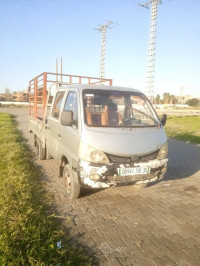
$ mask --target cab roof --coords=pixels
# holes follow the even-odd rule
[[[103,85],[89,84],[72,84],[68,85],[64,85],[59,87],[59,90],[67,89],[72,88],[76,88],[80,91],[87,89],[103,90],[116,91],[128,91],[133,92],[142,93],[142,92],[136,89],[128,87],[116,86]]]

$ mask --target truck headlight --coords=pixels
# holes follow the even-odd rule
[[[162,159],[167,157],[168,155],[168,144],[166,141],[166,143],[162,145],[158,153],[156,158],[158,159]]]
[[[98,150],[97,150],[84,142],[81,141],[80,146],[79,154],[80,158],[81,159],[85,161],[97,163],[109,163],[109,161],[107,157],[102,151]]]

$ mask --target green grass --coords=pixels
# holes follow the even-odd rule
[[[168,116],[168,118],[165,127],[166,132],[168,137],[170,137],[186,141],[187,142],[200,143],[200,116]]]
[[[33,159],[31,153],[16,127],[13,116],[6,114],[0,114],[0,265],[91,265],[91,259],[85,255],[80,248],[76,249],[70,246],[65,240],[63,230],[56,221],[54,215],[49,215],[51,198],[44,189],[41,181],[41,173],[37,166],[33,163]],[[57,241],[62,241],[63,248],[57,248]]]

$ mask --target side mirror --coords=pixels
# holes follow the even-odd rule
[[[72,126],[74,123],[73,116],[73,112],[71,111],[63,111],[62,115],[61,116],[61,124],[65,126]]]
[[[167,114],[162,114],[161,119],[160,119],[163,126],[166,124],[167,116]]]

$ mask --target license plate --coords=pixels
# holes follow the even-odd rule
[[[119,168],[117,169],[118,173],[118,176],[122,176],[137,175],[145,175],[150,173],[150,167],[136,167],[132,168]]]

